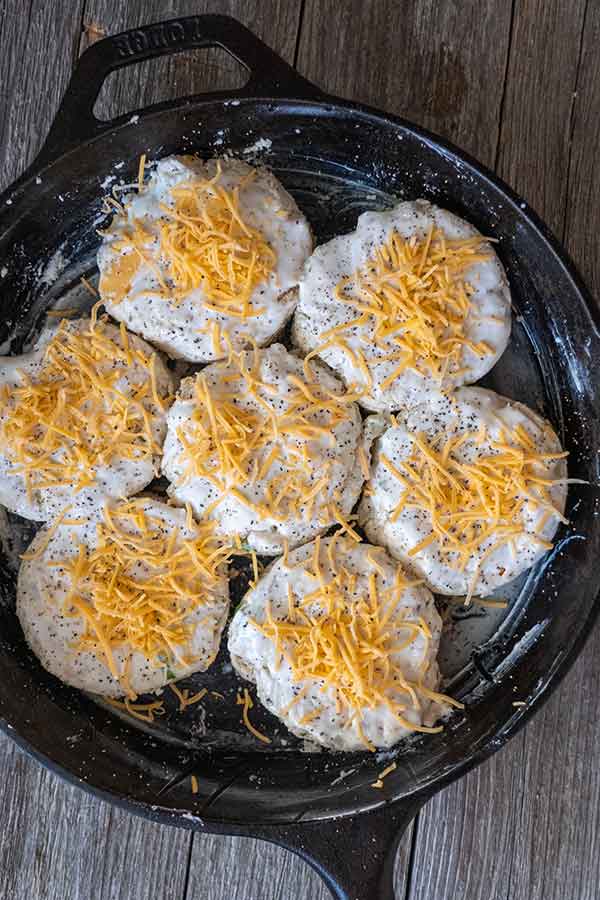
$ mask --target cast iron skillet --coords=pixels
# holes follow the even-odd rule
[[[34,164],[0,199],[0,340],[17,353],[39,329],[44,310],[76,285],[82,273],[92,274],[107,175],[135,181],[140,152],[152,159],[172,152],[194,152],[208,156],[228,150],[252,159],[257,152],[291,190],[309,217],[319,241],[352,227],[360,210],[389,204],[393,197],[426,197],[459,213],[496,240],[509,275],[514,301],[514,332],[510,347],[488,382],[504,393],[541,409],[553,422],[570,452],[570,475],[597,484],[600,348],[598,313],[567,256],[536,216],[499,180],[459,151],[408,122],[322,94],[236,21],[222,16],[198,16],[137,29],[96,43],[81,58],[46,143]],[[0,575],[0,715],[3,728],[27,751],[63,777],[128,810],[162,822],[213,832],[258,836],[289,848],[311,862],[338,898],[390,897],[393,853],[402,830],[429,797],[506,743],[556,685],[579,651],[595,617],[600,533],[596,488],[571,486],[568,509],[571,525],[562,529],[550,556],[516,586],[508,613],[478,644],[467,644],[466,663],[450,672],[449,691],[466,702],[466,711],[455,714],[442,734],[403,742],[395,752],[396,768],[379,791],[369,786],[390,757],[303,752],[267,714],[255,709],[258,724],[274,736],[272,746],[260,746],[241,728],[234,700],[236,683],[224,659],[199,681],[226,694],[187,718],[172,713],[148,729],[58,682],[43,670],[25,646],[14,612],[16,555],[31,532],[17,517],[8,517]],[[93,105],[106,75],[122,66],[192,47],[222,46],[250,71],[248,83],[239,91],[185,98],[104,123],[94,118]],[[195,797],[189,790],[189,772],[197,773],[201,790]]]

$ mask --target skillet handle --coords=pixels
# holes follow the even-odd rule
[[[93,113],[93,107],[105,79],[112,71],[143,61],[192,49],[218,47],[225,50],[249,71],[249,79],[242,89],[183,98],[177,103],[182,104],[202,97],[289,97],[297,99],[309,99],[324,96],[318,88],[298,74],[294,69],[243,25],[230,16],[209,14],[174,19],[132,29],[96,42],[80,57],[47,138],[36,160],[37,169],[75,146],[132,118],[132,112],[108,122],[99,120]],[[170,102],[147,107],[151,109],[174,105]]]
[[[421,797],[416,799],[412,798],[384,805],[360,815],[302,823],[295,825],[252,828],[252,836],[267,840],[295,853],[311,865],[327,885],[335,900],[394,900],[393,874],[396,854],[402,835],[428,798]]]

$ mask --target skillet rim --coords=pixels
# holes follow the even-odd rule
[[[300,109],[318,108],[320,114],[344,112],[352,118],[366,117],[408,132],[427,144],[436,153],[457,160],[479,179],[492,185],[514,209],[518,218],[534,229],[564,271],[577,296],[578,304],[586,313],[592,327],[593,336],[600,346],[600,311],[568,252],[534,210],[500,178],[452,143],[401,117],[385,113],[371,106],[330,96],[315,89],[313,97],[252,96],[214,92],[152,105],[113,120],[98,128],[98,132],[39,165],[38,161],[44,154],[44,147],[24,173],[0,194],[0,203],[7,219],[11,218],[5,204],[32,180],[58,165],[64,165],[70,156],[130,125],[132,116],[139,116],[139,131],[145,121],[164,112],[191,111],[213,103],[229,104],[233,99],[238,107],[248,104],[269,104],[272,113],[280,113],[283,106],[289,114]],[[430,778],[424,786],[389,798],[384,797],[371,803],[356,802],[353,806],[304,819],[308,823],[361,814],[391,804],[408,803],[426,799],[488,758],[517,733],[542,706],[564,678],[582,650],[600,611],[600,584],[586,619],[578,627],[570,646],[555,667],[548,666],[546,678],[526,706],[497,729],[478,750],[450,764],[444,773]],[[0,729],[30,756],[65,781],[136,815],[166,824],[193,829],[235,834],[256,834],[256,825],[275,831],[286,823],[281,821],[265,823],[252,819],[240,822],[193,812],[176,807],[163,806],[107,790],[79,777],[36,747],[19,733],[18,726],[0,716]],[[394,775],[387,779],[391,788]]]

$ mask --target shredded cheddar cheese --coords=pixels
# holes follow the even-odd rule
[[[290,516],[308,520],[327,504],[330,463],[327,459],[316,474],[314,465],[316,445],[335,443],[334,427],[351,417],[352,412],[345,404],[325,395],[318,384],[303,381],[292,374],[288,376],[289,388],[279,393],[274,384],[262,380],[260,370],[260,352],[255,346],[254,353],[230,351],[230,359],[218,365],[219,377],[209,379],[201,373],[195,380],[193,395],[194,405],[189,420],[179,427],[177,432],[182,448],[178,461],[182,471],[181,484],[192,478],[205,478],[217,490],[218,496],[203,513],[208,516],[228,495],[250,509],[261,519],[270,518],[279,522]],[[351,528],[337,508],[330,514],[352,533]]]
[[[430,534],[409,550],[409,555],[414,556],[433,543],[449,567],[464,571],[472,555],[477,554],[479,559],[466,599],[470,603],[483,562],[496,550],[526,533],[522,516],[524,504],[531,504],[564,522],[564,517],[553,505],[550,490],[555,481],[540,476],[540,471],[548,462],[566,458],[567,452],[538,453],[530,436],[519,425],[511,432],[501,425],[498,440],[492,440],[484,426],[478,431],[442,437],[430,444],[422,433],[411,434],[412,452],[406,460],[391,461],[384,453],[379,454],[381,463],[403,487],[400,499],[389,518],[394,522],[405,509],[421,509],[428,514],[431,526]],[[538,534],[527,532],[528,538],[549,549],[553,545]],[[467,444],[476,450],[469,461],[464,451]],[[484,441],[490,447],[490,452],[479,452]],[[489,600],[489,605],[501,605]]]
[[[290,707],[305,694],[307,681],[316,683],[315,690],[334,689],[338,710],[345,708],[350,714],[358,736],[369,750],[375,749],[364,734],[362,723],[364,712],[384,705],[407,730],[431,733],[442,731],[442,726],[431,727],[414,723],[408,714],[410,710],[420,710],[423,700],[433,700],[462,708],[462,704],[427,688],[422,679],[426,673],[431,633],[424,620],[404,617],[402,613],[402,596],[410,584],[398,568],[393,588],[382,586],[377,564],[371,567],[367,591],[360,591],[357,585],[357,574],[349,571],[344,564],[345,556],[335,552],[335,565],[324,570],[323,552],[317,538],[312,558],[306,562],[304,571],[315,581],[315,590],[299,597],[290,594],[287,606],[274,614],[271,602],[267,600],[264,621],[250,620],[251,624],[274,644],[277,653],[290,665],[293,683],[303,683],[305,689],[291,701]],[[421,677],[417,682],[406,678],[399,661],[399,653],[414,643],[422,648]],[[352,547],[350,539],[339,536],[337,547]],[[305,715],[305,723],[320,714],[318,710]]]
[[[504,600],[479,597],[472,597],[469,602],[478,606],[491,608],[504,609],[508,607],[508,601]],[[461,606],[465,605],[465,597],[454,597],[446,596],[444,599],[444,603],[451,605],[457,605]]]
[[[155,717],[165,714],[163,702],[159,700],[141,704],[131,703],[129,699],[121,701],[107,697],[106,701],[112,706],[125,711],[135,718],[145,722],[153,722]]]
[[[179,712],[183,712],[190,706],[195,704],[201,700],[208,692],[207,688],[203,688],[199,691],[191,696],[189,696],[189,690],[186,688],[182,690],[174,683],[169,683],[169,687],[175,695],[179,702]]]
[[[193,536],[186,537],[146,509],[147,501],[138,499],[105,506],[103,516],[97,526],[97,547],[93,550],[80,542],[75,556],[47,563],[53,567],[59,567],[67,579],[68,589],[62,603],[64,615],[83,619],[84,627],[79,643],[79,649],[92,651],[104,660],[114,678],[128,689],[127,665],[119,666],[114,654],[115,650],[125,651],[129,662],[134,653],[142,653],[154,667],[188,666],[194,662],[187,649],[197,621],[189,622],[190,617],[199,611],[212,596],[223,575],[223,566],[230,552],[216,540],[212,523],[195,523]],[[190,698],[171,685],[183,708],[198,701],[207,691],[201,691]]]
[[[47,318],[54,319],[69,319],[78,315],[80,311],[77,307],[63,307],[56,309],[49,309],[46,313]]]
[[[466,321],[471,309],[470,299],[474,289],[464,276],[473,264],[490,258],[485,239],[478,235],[470,238],[451,240],[432,225],[426,236],[406,239],[393,230],[384,244],[376,248],[371,258],[351,276],[344,277],[336,287],[335,296],[355,313],[349,321],[321,334],[322,345],[310,353],[315,356],[328,346],[335,346],[347,355],[369,389],[372,384],[374,367],[382,363],[397,362],[393,370],[380,384],[384,391],[409,368],[441,383],[448,374],[457,374],[463,364],[463,354],[466,347],[479,357],[489,355],[494,351],[484,342],[475,343],[467,336]],[[350,346],[345,336],[357,329],[361,340],[373,351],[367,360],[361,351]]]
[[[148,355],[130,345],[124,327],[115,339],[110,337],[103,322],[94,321],[93,317],[90,325],[77,330],[64,321],[46,347],[40,370],[31,376],[21,372],[18,386],[3,385],[0,389],[0,403],[3,413],[0,429],[0,448],[12,463],[14,472],[22,476],[30,500],[35,490],[67,485],[78,491],[95,482],[97,468],[121,459],[136,460],[153,459],[161,449],[154,436],[152,418],[166,408],[169,396],[157,388],[155,378],[155,355]],[[127,393],[120,382],[128,372],[130,388]]]
[[[257,739],[266,744],[271,744],[271,739],[256,729],[250,721],[248,714],[254,705],[247,688],[244,688],[243,695],[238,692],[236,700],[237,704],[242,706],[242,716],[243,722],[248,731],[256,737]]]
[[[142,154],[139,159],[138,176],[138,192],[142,192],[144,185],[144,180],[146,160],[146,155]]]
[[[140,265],[150,266],[155,276],[158,296],[179,302],[193,290],[202,289],[202,305],[230,316],[245,318],[259,315],[262,311],[251,299],[256,287],[268,279],[276,266],[276,254],[261,232],[245,219],[240,208],[240,193],[255,176],[253,171],[237,186],[230,190],[221,184],[223,174],[221,163],[217,161],[215,176],[206,179],[196,178],[170,188],[170,202],[161,204],[162,217],[154,227],[137,219],[129,220],[127,207],[117,207],[113,225],[122,226],[112,246],[117,256],[110,269],[101,274],[100,293],[116,304],[125,300],[131,289],[131,283]],[[143,183],[144,157],[140,159],[139,194],[148,188]],[[218,344],[218,333],[214,333],[213,341]]]
[[[358,457],[361,470],[364,479],[367,481],[370,479],[370,467],[368,458],[364,448],[361,446],[358,450]]]
[[[83,276],[81,276],[80,281],[84,288],[94,297],[98,299],[99,295],[98,290]]]
[[[384,785],[384,778],[391,773],[396,770],[397,766],[395,761],[388,766],[379,774],[377,779],[371,786],[374,788],[381,789]]]

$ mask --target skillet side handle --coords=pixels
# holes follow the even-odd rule
[[[311,865],[327,885],[335,900],[394,900],[393,876],[395,859],[400,840],[406,829],[423,805],[426,798],[408,798],[359,815],[286,826],[253,830],[253,835],[275,843],[295,853]]]
[[[242,89],[212,93],[212,97],[289,97],[297,99],[310,99],[324,96],[317,87],[301,76],[277,54],[237,20],[228,16],[208,14],[174,19],[132,29],[96,42],[80,57],[49,133],[36,162],[36,167],[41,167],[73,147],[131,118],[131,113],[110,122],[98,120],[92,110],[105,78],[115,70],[147,60],[193,49],[221,47],[249,71],[249,79]]]

